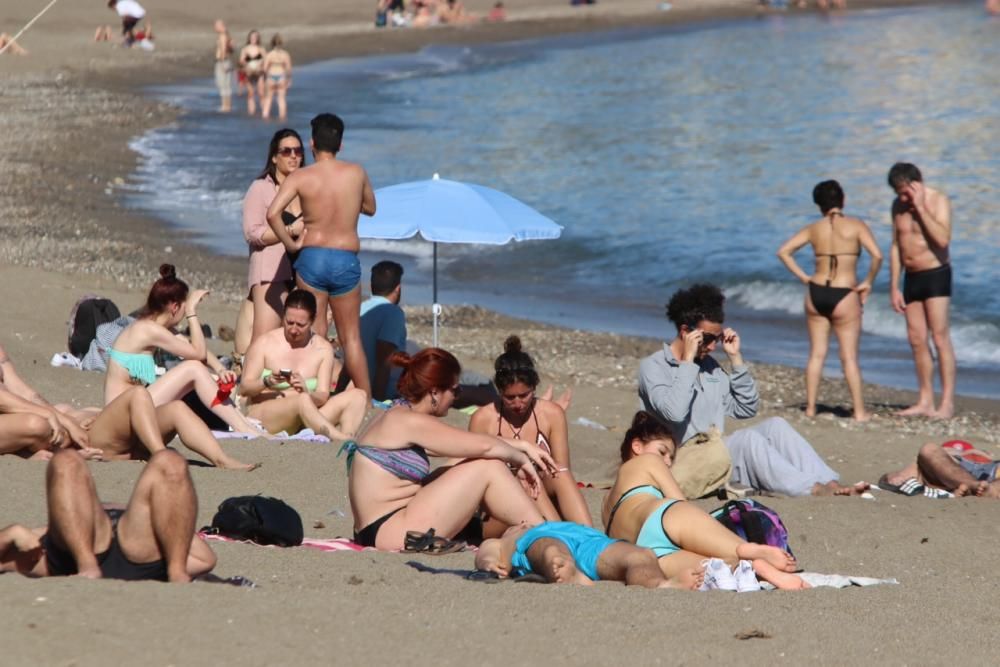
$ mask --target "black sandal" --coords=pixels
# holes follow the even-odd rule
[[[427,532],[407,531],[404,543],[404,552],[421,553],[431,555],[442,555],[460,552],[466,550],[467,542],[453,540],[435,535],[435,528],[430,528]]]

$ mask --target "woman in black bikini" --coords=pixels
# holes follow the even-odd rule
[[[809,288],[804,301],[810,340],[810,355],[806,370],[806,415],[815,416],[818,389],[828,348],[831,326],[838,339],[842,369],[852,397],[854,417],[857,421],[866,421],[871,418],[864,406],[862,394],[862,379],[858,361],[858,351],[863,307],[882,262],[882,254],[868,226],[860,219],[844,215],[842,210],[845,198],[843,191],[835,180],[820,182],[814,189],[813,198],[823,215],[821,219],[801,229],[780,247],[777,254],[786,267]],[[804,272],[794,259],[793,254],[809,243],[815,252],[815,273],[811,276]],[[870,269],[864,281],[857,283],[857,268],[862,246],[871,256]]]
[[[257,101],[263,99],[263,64],[266,51],[262,48],[260,34],[257,30],[251,30],[248,35],[246,44],[240,52],[239,63],[246,79],[247,99],[247,111],[249,116],[255,116],[257,108]]]
[[[559,469],[554,477],[543,480],[546,493],[540,494],[536,501],[539,510],[548,521],[571,521],[587,526],[592,526],[590,513],[570,468],[567,421],[564,409],[556,402],[536,396],[539,376],[529,355],[522,351],[520,338],[511,335],[504,343],[504,353],[496,359],[494,382],[500,394],[498,401],[480,408],[470,419],[469,431],[532,443],[540,450],[551,456]]]

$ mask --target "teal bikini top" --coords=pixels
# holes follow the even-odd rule
[[[622,503],[627,499],[635,495],[642,494],[652,495],[659,499],[663,499],[665,496],[661,490],[657,487],[652,485],[640,485],[630,489],[621,495],[611,510],[605,531],[606,535],[610,533],[610,529],[616,513]]]
[[[151,354],[143,353],[126,353],[113,348],[108,351],[109,358],[113,360],[127,371],[130,377],[144,386],[148,386],[155,382],[157,378],[155,363]]]

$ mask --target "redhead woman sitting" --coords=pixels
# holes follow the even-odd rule
[[[357,543],[383,550],[403,549],[408,530],[423,532],[433,528],[438,537],[453,538],[479,513],[481,508],[507,525],[537,525],[544,520],[518,478],[522,479],[536,498],[542,487],[536,467],[548,476],[556,470],[552,459],[527,442],[507,442],[497,437],[470,433],[442,422],[455,399],[461,368],[453,354],[438,348],[428,348],[412,356],[397,351],[390,358],[390,363],[404,369],[397,386],[401,401],[368,424],[356,440],[344,444],[348,454],[349,492]],[[432,475],[428,455],[465,459]],[[508,466],[517,471],[517,479]]]

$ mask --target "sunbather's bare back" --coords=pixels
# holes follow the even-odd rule
[[[286,179],[288,187],[296,192],[301,202],[303,218],[306,228],[304,247],[325,247],[357,252],[360,247],[357,229],[358,217],[361,212],[374,213],[374,196],[365,170],[357,164],[331,158],[319,159],[315,164],[295,171]]]

